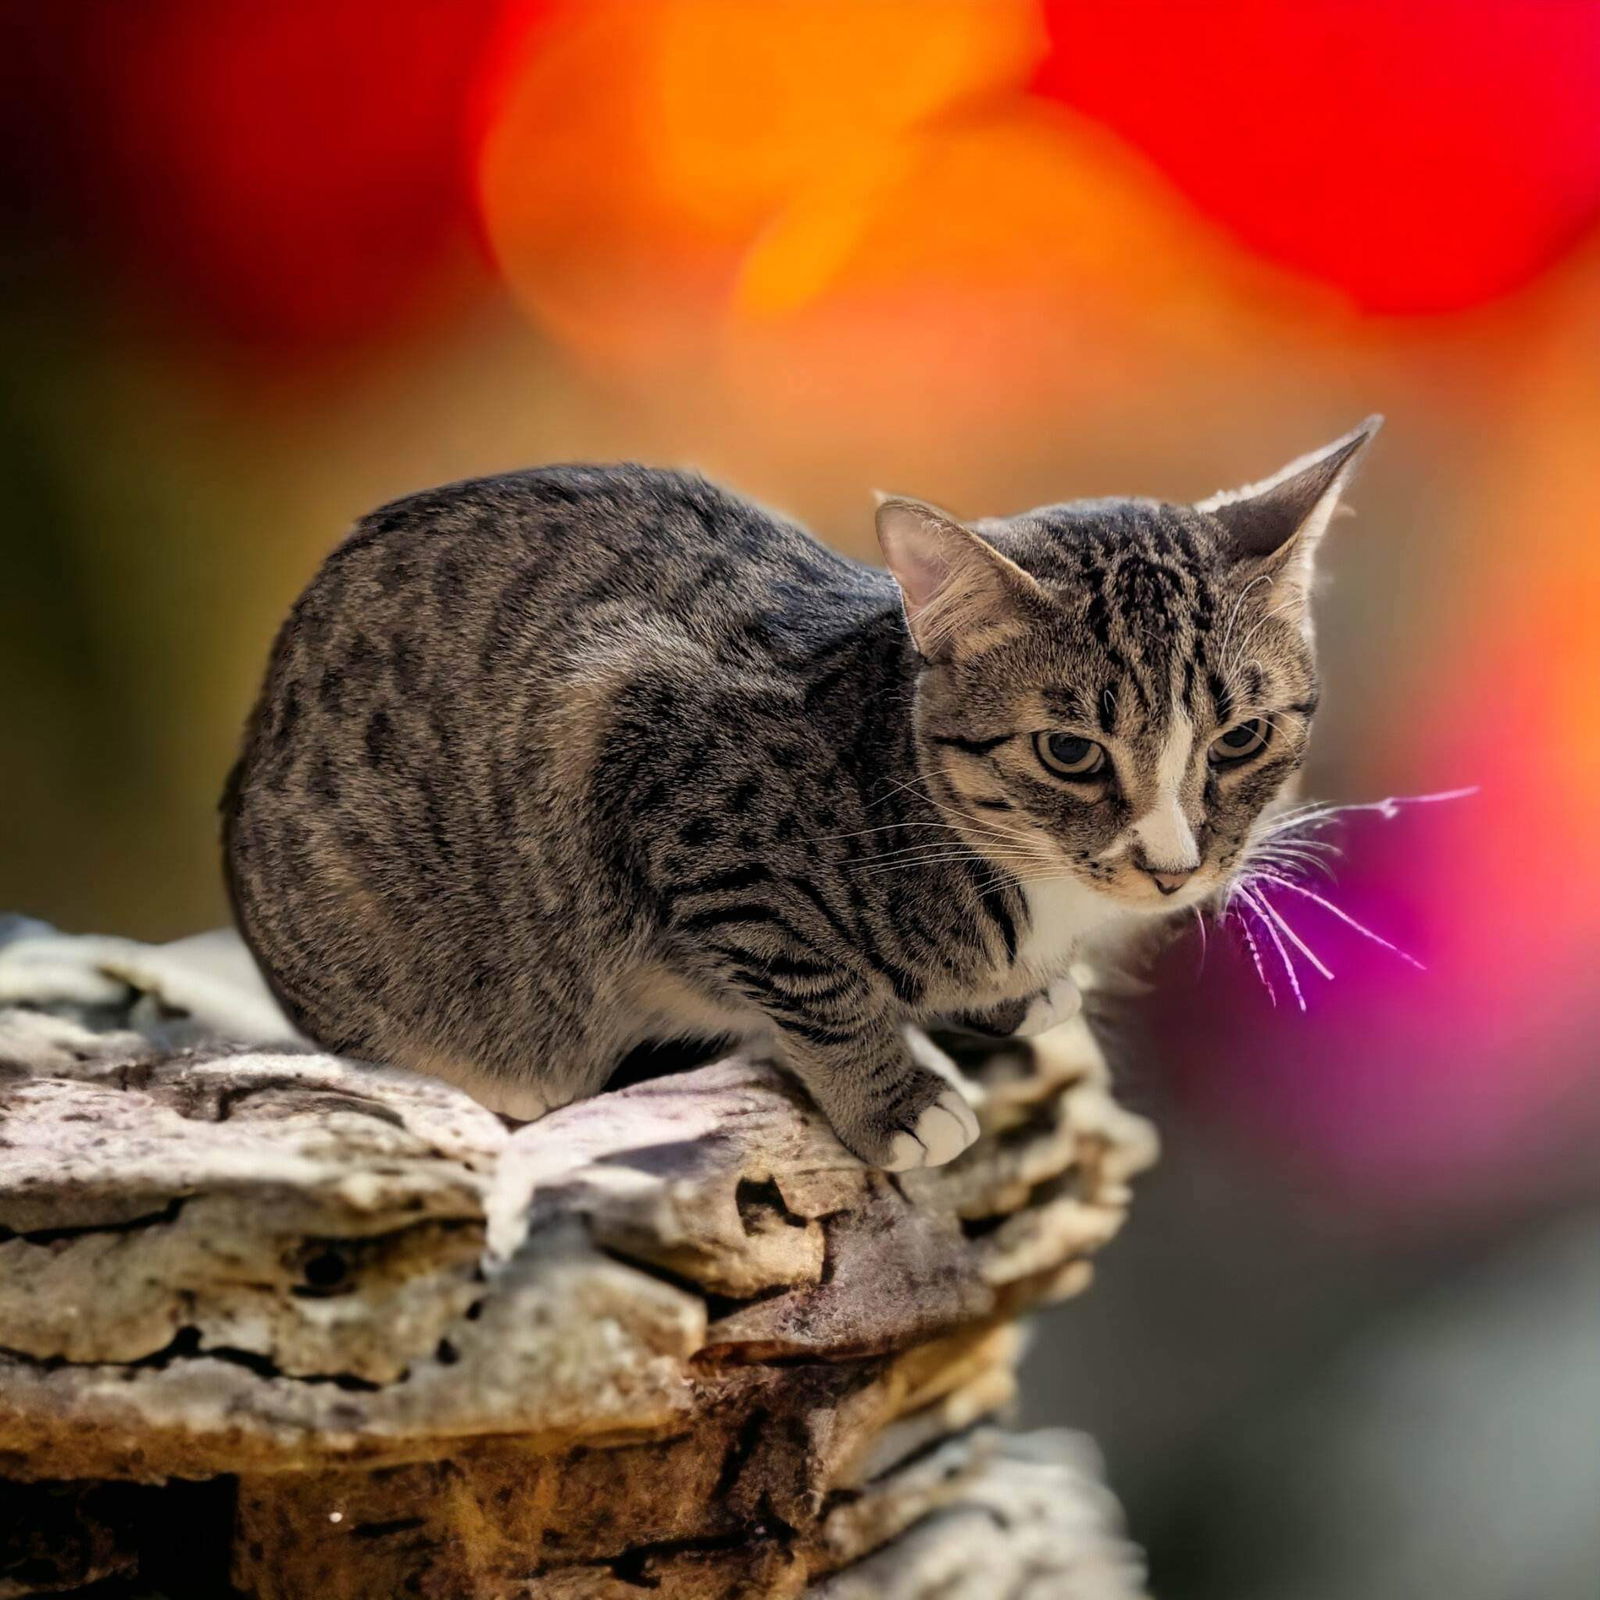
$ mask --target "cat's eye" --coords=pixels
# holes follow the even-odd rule
[[[1062,732],[1036,734],[1034,740],[1036,752],[1041,763],[1055,775],[1068,779],[1081,780],[1098,777],[1108,769],[1108,756],[1103,746],[1083,737]]]
[[[1264,718],[1253,718],[1241,723],[1219,735],[1212,743],[1208,758],[1213,766],[1228,766],[1250,759],[1266,746],[1270,726]]]

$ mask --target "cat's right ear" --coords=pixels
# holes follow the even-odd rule
[[[898,497],[880,497],[877,513],[877,534],[888,568],[900,587],[908,629],[920,654],[932,661],[960,659],[998,642],[1021,623],[1031,606],[1044,598],[1033,578],[962,523],[924,502]]]
[[[1313,558],[1361,456],[1381,426],[1384,418],[1375,414],[1337,441],[1292,462],[1267,480],[1199,502],[1197,508],[1220,522],[1233,560],[1270,575],[1279,594],[1278,605],[1288,612],[1303,610],[1308,596]]]

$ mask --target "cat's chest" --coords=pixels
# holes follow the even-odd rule
[[[1018,944],[1015,972],[1028,981],[1044,981],[1065,975],[1072,963],[1083,955],[1084,947],[1125,919],[1127,914],[1073,879],[1045,879],[1023,886],[1027,906],[1028,926]]]

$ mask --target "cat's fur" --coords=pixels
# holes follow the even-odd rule
[[[601,1089],[623,1056],[646,1041],[690,1035],[760,1039],[802,1080],[849,1148],[891,1168],[949,1159],[976,1130],[923,1026],[957,1020],[991,1033],[1046,1026],[1075,1003],[1067,966],[1122,928],[1205,901],[1236,871],[1258,821],[1300,762],[1317,694],[1306,602],[1311,553],[1373,423],[1258,486],[1191,507],[1130,499],[1069,503],[967,527],[916,501],[884,501],[878,528],[894,576],[830,552],[797,527],[695,476],[636,467],[559,466],[434,489],[373,512],[325,562],[283,627],[224,807],[228,873],[241,928],[294,1021],[327,1048],[441,1074],[513,1115],[528,1116]],[[1105,747],[1107,773],[1086,781],[1048,771],[1035,738],[1054,730]],[[1267,747],[1232,769],[1207,761],[1213,738],[1251,716],[1268,721]]]

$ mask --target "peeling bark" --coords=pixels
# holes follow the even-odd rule
[[[795,1087],[765,1065],[738,1057],[575,1104],[515,1132],[449,1085],[276,1044],[163,1051],[139,1031],[91,1032],[67,1015],[18,1008],[0,1013],[0,1598],[61,1591],[121,1572],[155,1583],[180,1497],[195,1559],[258,1600],[414,1595],[463,1599],[753,1596],[1133,1600],[1140,1575],[1094,1470],[1070,1439],[1018,1440],[998,1428],[1014,1396],[1019,1314],[1088,1282],[1091,1256],[1121,1225],[1131,1177],[1153,1157],[1150,1129],[1110,1100],[1100,1057],[1080,1024],[974,1059],[984,1137],[950,1168],[889,1177],[848,1157]],[[118,980],[161,999],[162,953],[132,962],[119,944]],[[207,986],[207,1029],[227,1031],[226,992]],[[0,991],[13,1000],[26,982],[0,955]]]

